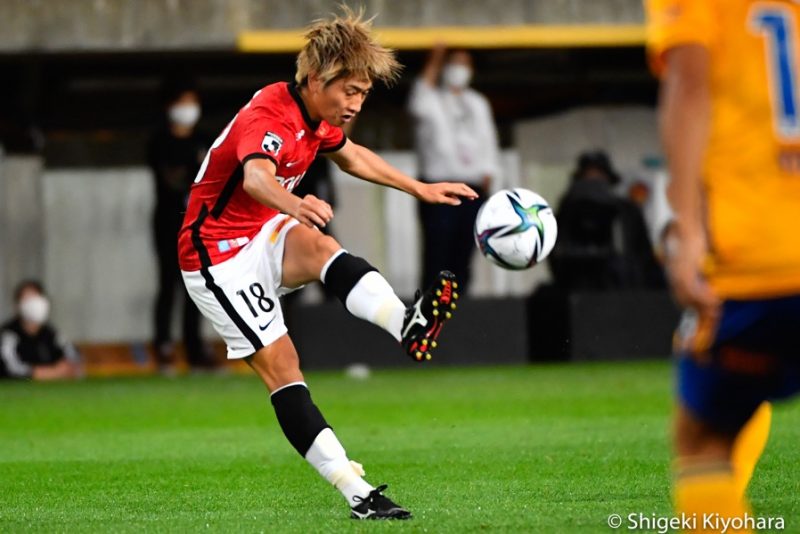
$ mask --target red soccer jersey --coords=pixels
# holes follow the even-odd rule
[[[294,84],[281,82],[266,86],[255,94],[249,103],[244,106],[213,143],[192,186],[184,222],[178,238],[179,260],[180,268],[185,271],[193,271],[225,261],[235,255],[241,247],[250,241],[267,221],[278,214],[277,210],[260,204],[243,190],[243,165],[250,158],[264,158],[272,160],[277,168],[276,177],[283,187],[290,191],[298,184],[318,153],[337,151],[345,145],[346,138],[342,130],[323,121],[317,122],[311,119]]]

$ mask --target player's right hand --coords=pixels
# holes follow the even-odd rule
[[[474,200],[478,198],[478,194],[471,188],[465,184],[459,183],[440,182],[436,183],[425,184],[419,192],[417,197],[424,202],[436,204],[444,204],[456,206],[461,204],[460,198],[466,198],[470,200]]]
[[[682,230],[674,225],[667,231],[665,247],[667,272],[674,297],[684,307],[694,309],[706,316],[715,317],[719,311],[721,302],[701,273],[701,268],[707,249],[707,244],[701,228],[696,231]]]
[[[309,227],[317,227],[321,228],[326,226],[329,221],[333,218],[333,212],[332,208],[327,202],[316,197],[314,195],[308,194],[303,197],[300,201],[293,216],[300,222]]]

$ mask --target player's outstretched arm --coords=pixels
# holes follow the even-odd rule
[[[704,192],[702,184],[702,165],[709,134],[711,111],[709,77],[709,55],[707,49],[700,45],[683,45],[668,50],[666,54],[666,77],[663,81],[660,108],[660,126],[662,139],[669,163],[670,182],[668,188],[668,196],[676,219],[667,233],[665,250],[670,281],[677,299],[681,304],[713,313],[718,301],[700,275],[701,265],[707,250],[704,210]]]
[[[348,140],[340,150],[326,155],[332,159],[342,170],[358,178],[403,191],[425,202],[457,205],[461,203],[461,197],[473,200],[478,197],[476,192],[463,183],[447,183],[425,184],[406,175],[391,165],[369,149]]]
[[[326,202],[312,195],[307,195],[302,198],[292,194],[281,186],[276,179],[276,167],[273,161],[266,159],[252,159],[245,162],[243,187],[246,193],[262,204],[292,216],[302,223],[310,227],[324,227],[333,217],[332,207]]]

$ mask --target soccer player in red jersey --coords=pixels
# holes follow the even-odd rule
[[[300,369],[298,355],[286,329],[277,297],[316,279],[327,285],[353,315],[382,327],[402,344],[405,351],[416,361],[429,360],[444,321],[455,307],[457,283],[453,274],[443,270],[433,285],[407,309],[381,274],[365,260],[348,253],[337,241],[318,230],[334,217],[330,205],[311,195],[297,197],[291,192],[319,152],[329,157],[343,170],[359,178],[406,192],[425,202],[458,205],[462,197],[472,201],[478,195],[466,185],[457,183],[424,184],[408,177],[369,150],[347,139],[340,127],[355,118],[376,79],[390,84],[401,70],[391,50],[381,47],[370,34],[370,22],[346,9],[343,16],[317,22],[307,31],[305,44],[298,56],[294,83],[274,83],[259,90],[226,127],[209,150],[191,190],[186,216],[179,237],[180,268],[189,294],[228,345],[228,358],[244,358],[265,383],[282,430],[295,449],[348,500],[353,518],[409,518],[412,514],[383,495],[384,486],[375,488],[364,480],[362,467],[351,460],[311,398]]]

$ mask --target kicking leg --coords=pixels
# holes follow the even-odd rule
[[[313,280],[321,280],[342,302],[353,315],[383,328],[402,344],[407,353],[417,361],[429,359],[445,320],[451,317],[458,295],[455,291],[457,284],[453,275],[445,270],[440,273],[429,290],[418,295],[413,305],[406,308],[384,277],[364,259],[350,254],[339,245],[334,239],[308,227],[298,225],[292,228],[287,235],[284,255],[282,286],[294,287]]]
[[[284,335],[271,344],[261,349],[247,359],[248,363],[261,378],[270,392],[272,402],[279,424],[290,443],[319,473],[342,493],[352,510],[352,516],[356,518],[382,518],[405,519],[411,516],[408,511],[398,506],[381,494],[385,486],[375,489],[363,479],[364,472],[360,465],[349,460],[344,449],[317,407],[313,402],[299,367],[298,355],[288,335]]]
[[[350,313],[362,319],[378,325],[400,341],[405,306],[382,275],[364,259],[351,255],[333,238],[313,229],[298,225],[291,229],[287,236],[283,264],[283,275],[282,284],[286,287],[294,287],[313,280],[320,280],[343,302]]]

